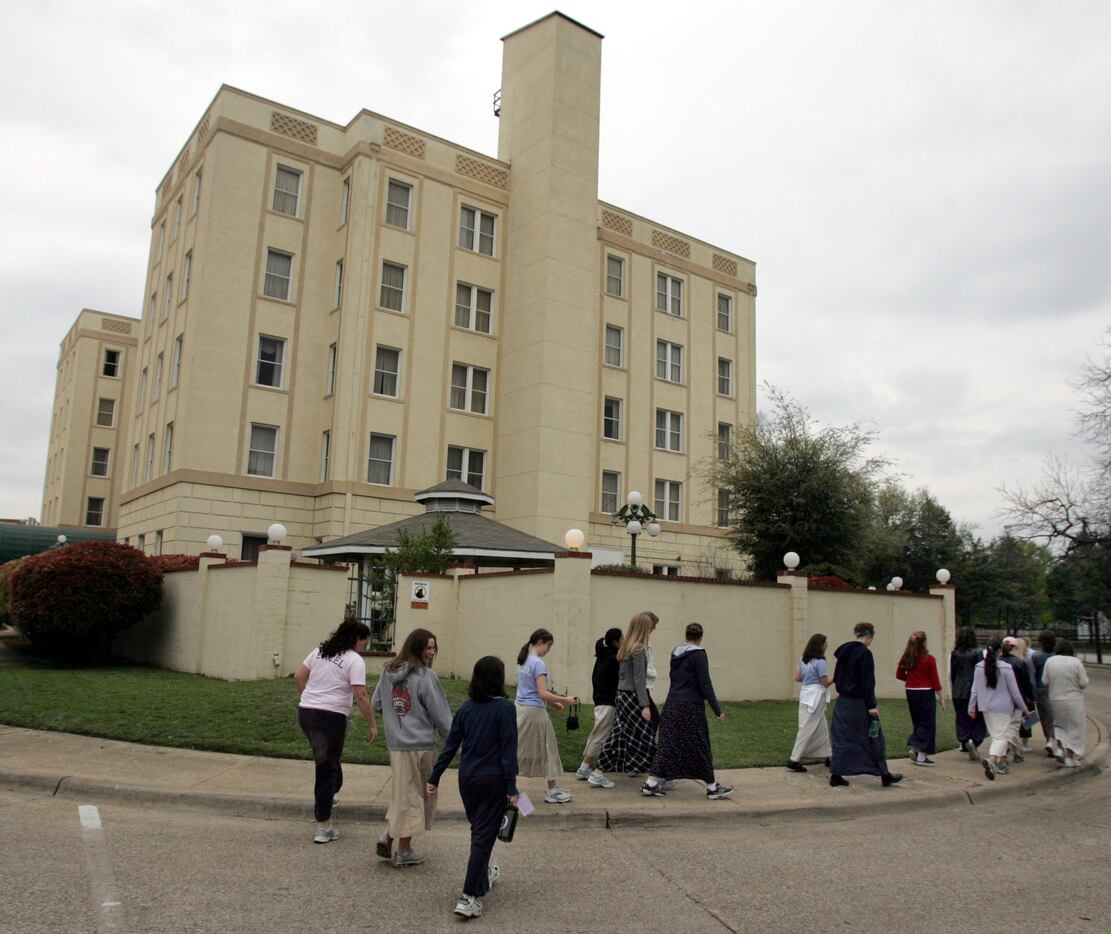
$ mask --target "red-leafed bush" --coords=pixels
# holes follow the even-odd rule
[[[855,590],[856,588],[842,578],[834,575],[822,575],[808,577],[808,588],[812,589],[835,590]]]
[[[195,570],[199,568],[199,556],[195,555],[175,554],[164,554],[155,556],[151,556],[149,560],[153,563],[156,568],[163,572],[170,571]]]
[[[106,659],[114,635],[136,623],[159,605],[162,593],[162,573],[145,554],[127,545],[102,541],[86,541],[55,548],[26,558],[11,575],[9,581],[9,603],[11,622],[39,650],[56,654],[75,655],[93,659]]]

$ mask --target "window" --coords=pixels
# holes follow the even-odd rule
[[[179,384],[182,361],[183,349],[183,334],[180,334],[175,338],[172,362],[171,381],[171,387],[175,387]]]
[[[680,566],[676,565],[662,565],[654,564],[652,567],[652,574],[655,576],[665,576],[678,577],[680,573]]]
[[[247,473],[254,476],[271,477],[275,476],[275,465],[278,431],[277,427],[252,423],[251,428]]]
[[[341,306],[342,298],[343,282],[344,262],[341,258],[336,264],[335,270],[334,293],[334,307],[338,308]]]
[[[373,387],[374,394],[392,397],[398,397],[400,351],[396,349],[382,346],[378,346],[376,350],[375,369]]]
[[[329,346],[328,355],[326,377],[326,395],[330,395],[334,393],[336,376],[338,343],[333,343]]]
[[[619,298],[624,296],[624,267],[625,263],[623,259],[619,257],[611,255],[607,255],[607,275],[606,290],[608,294]]]
[[[157,290],[151,294],[148,310],[148,314],[151,321],[153,321],[157,310]]]
[[[164,220],[160,225],[157,237],[156,262],[157,261],[161,260],[164,254],[166,227]]]
[[[163,530],[157,530],[155,534],[154,555],[161,555],[163,546]]]
[[[453,362],[449,408],[487,415],[487,395],[489,371],[481,368]]]
[[[367,482],[373,484],[390,485],[392,481],[395,440],[394,436],[371,433],[370,437]]]
[[[115,378],[119,376],[121,356],[121,351],[117,350],[105,349],[102,365],[102,376]]]
[[[109,464],[109,448],[95,447],[92,450],[92,456],[90,468],[90,474],[94,476],[107,477]]]
[[[732,396],[732,361],[726,358],[719,357],[717,364],[717,390],[720,395],[728,396]]]
[[[292,265],[293,255],[272,249],[268,249],[264,286],[264,295],[284,301],[290,301],[291,287]]]
[[[496,216],[468,206],[461,207],[459,244],[461,248],[489,256],[494,256]]]
[[[164,357],[164,353],[159,353],[156,358],[155,365],[155,373],[152,385],[151,400],[152,402],[158,399],[160,395],[163,371]]]
[[[164,436],[163,472],[168,473],[172,467],[172,462],[174,431],[174,422],[169,422],[166,426]]]
[[[163,300],[162,315],[163,320],[167,319],[172,307],[173,285],[173,274],[171,273],[166,278]]]
[[[87,497],[87,503],[85,524],[92,526],[99,526],[103,524],[104,502],[104,498],[98,497]]]
[[[174,207],[172,229],[170,238],[171,242],[175,241],[180,231],[182,215],[182,198],[178,197]]]
[[[100,427],[106,427],[111,428],[114,424],[115,400],[108,398],[99,398],[96,420],[96,425]]]
[[[657,296],[656,309],[676,316],[682,316],[682,280],[662,273],[657,274]]]
[[[191,273],[191,250],[185,254],[183,261],[183,266],[181,286],[179,301],[187,299]]]
[[[144,408],[148,373],[147,367],[144,367],[141,373],[137,396],[136,410],[140,411]]]
[[[320,480],[322,483],[328,479],[330,454],[330,430],[325,430],[322,434],[321,461]]]
[[[657,363],[656,374],[657,378],[677,383],[682,383],[682,346],[662,340],[657,340]]]
[[[389,262],[383,262],[379,306],[396,311],[402,311],[404,306],[405,267]]]
[[[202,181],[202,170],[198,169],[194,175],[190,216],[191,217],[196,215],[199,209]]]
[[[617,512],[619,497],[619,473],[603,470],[601,485],[601,512],[611,514]]]
[[[155,436],[152,432],[148,437],[147,441],[146,456],[146,461],[144,477],[145,481],[151,481],[153,474],[153,468],[155,444]]]
[[[447,480],[456,479],[461,480],[478,489],[483,489],[483,481],[485,452],[470,449],[449,446],[447,457]]]
[[[606,365],[621,367],[623,363],[623,328],[607,324],[605,330],[605,338],[604,361]]]
[[[388,183],[386,213],[386,224],[404,229],[409,229],[409,220],[412,186],[391,178]]]
[[[719,489],[717,493],[716,524],[719,527],[728,527],[730,523],[729,491],[725,489]]]
[[[146,537],[144,533],[138,535],[137,542],[137,546],[138,550],[145,552],[145,541]]]
[[[298,216],[300,190],[302,176],[301,172],[278,164],[276,173],[272,204],[273,211],[294,217]]]
[[[348,221],[350,198],[351,183],[350,176],[342,180],[341,200],[340,225],[345,225]]]
[[[140,447],[137,442],[133,447],[132,454],[130,476],[130,486],[133,487],[137,485],[138,481],[140,458]]]
[[[679,521],[680,517],[681,489],[681,482],[656,479],[655,484],[654,511],[660,518],[666,521]]]
[[[612,440],[620,440],[621,434],[621,400],[613,397],[605,397],[604,401],[603,422],[603,437]]]
[[[676,452],[682,452],[682,413],[657,408],[656,413],[655,448]]]
[[[268,541],[267,535],[253,535],[244,533],[241,537],[241,561],[258,561],[261,546],[266,545]]]
[[[724,460],[728,459],[731,453],[733,436],[733,426],[728,423],[720,423],[719,421],[717,431],[717,447],[716,451],[718,460]]]
[[[259,342],[256,372],[256,384],[275,388],[281,388],[283,383],[283,370],[285,339],[260,335]]]
[[[732,299],[730,296],[718,293],[717,298],[717,330],[725,332],[732,332]]]
[[[485,333],[491,333],[492,295],[491,291],[462,283],[457,283],[457,290],[455,314],[455,322],[457,326]]]

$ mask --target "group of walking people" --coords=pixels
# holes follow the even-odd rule
[[[1023,762],[1035,724],[1040,722],[1045,740],[1044,751],[1066,768],[1075,768],[1086,751],[1086,724],[1083,691],[1090,681],[1070,642],[1045,629],[1038,636],[1039,649],[1029,653],[1026,639],[994,633],[982,650],[973,628],[960,629],[949,662],[950,689],[959,744],[971,760],[980,764],[988,781],[1009,772],[1011,762]],[[875,662],[869,648],[875,636],[874,626],[863,622],[854,627],[855,640],[842,644],[834,653],[837,665],[831,677],[825,657],[827,640],[823,634],[812,635],[796,665],[795,680],[800,683],[798,732],[786,768],[805,773],[804,759],[823,759],[830,770],[830,786],[848,786],[845,775],[877,774],[885,787],[898,783],[904,776],[889,771],[875,690]],[[935,657],[928,650],[926,633],[912,632],[894,674],[903,683],[913,728],[907,739],[909,759],[918,767],[935,766],[937,709],[945,710],[946,702]],[[827,727],[826,712],[832,683],[838,690],[831,729]],[[990,735],[991,741],[986,757],[979,748]]]

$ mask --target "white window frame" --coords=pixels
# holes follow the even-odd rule
[[[191,205],[190,218],[194,217],[197,213],[199,209],[203,171],[204,169],[198,168],[194,175],[193,184],[193,195]]]
[[[182,363],[184,334],[178,334],[175,339],[171,371],[171,388],[176,387],[179,383]]]
[[[145,533],[140,533],[137,538],[137,549],[145,553],[145,541],[146,537]]]
[[[191,273],[192,255],[191,250],[186,252],[183,258],[183,267],[180,296],[178,301],[184,301],[188,296]]]
[[[676,317],[682,317],[683,289],[683,279],[667,273],[657,271],[656,298],[656,309]]]
[[[132,457],[130,473],[130,478],[129,486],[132,488],[138,484],[140,461],[140,443],[134,443],[132,451]]]
[[[103,397],[99,397],[98,402],[97,413],[95,419],[95,423],[97,427],[113,428],[115,424],[116,402],[115,398]],[[104,413],[104,405],[107,402],[110,406],[107,422],[101,420]]]
[[[321,461],[320,482],[327,482],[330,464],[330,449],[331,429],[322,431]]]
[[[666,340],[657,339],[656,368],[656,378],[672,383],[683,384],[683,346]]]
[[[390,486],[394,485],[394,475],[396,458],[397,442],[396,436],[371,431],[368,442],[368,452],[367,483],[374,485]],[[390,454],[388,463],[381,458],[372,457],[375,439],[383,440],[388,439],[390,443]],[[386,481],[371,479],[371,466],[387,464],[387,477]]]
[[[148,378],[148,368],[144,367],[141,372],[137,394],[136,411],[142,411],[145,405],[146,393]]]
[[[335,269],[334,296],[334,307],[338,309],[341,307],[343,288],[344,260],[341,259],[337,261]]]
[[[174,432],[174,421],[166,423],[164,434],[163,457],[163,473],[168,473],[172,468],[172,463]]]
[[[734,426],[730,423],[719,422],[717,428],[716,454],[717,460],[726,460],[730,455],[732,448]]]
[[[162,308],[162,321],[167,320],[173,305],[173,273],[171,272],[166,277]]]
[[[663,479],[656,479],[654,485],[654,510],[660,521],[679,522],[682,518],[682,482]]]
[[[285,302],[291,301],[293,276],[294,272],[294,254],[268,247],[264,271],[264,284],[263,293],[266,297]],[[277,259],[279,258],[288,259],[289,263],[288,276],[271,270],[271,258]],[[284,283],[284,290],[277,288]]]
[[[144,482],[149,482],[153,476],[154,455],[155,447],[155,437],[154,433],[150,433],[147,439],[146,462],[144,477]]]
[[[326,373],[326,395],[334,395],[338,360],[338,342],[334,342],[329,346]]]
[[[717,357],[717,391],[719,395],[732,398],[733,394],[733,360],[723,357]]]
[[[410,221],[411,221],[414,185],[393,177],[387,177],[386,195],[385,224],[389,226],[407,231],[411,229]],[[405,193],[404,203],[394,197],[401,192]]]
[[[715,525],[720,528],[726,528],[730,526],[729,493],[728,489],[718,489],[717,494],[717,498],[715,520]]]
[[[459,235],[458,244],[461,249],[491,257],[496,256],[497,228],[498,218],[496,214],[467,204],[462,204],[460,210]],[[485,218],[490,221],[490,233],[485,233],[481,227]],[[489,245],[489,251],[482,247],[487,241]],[[470,216],[470,226],[468,226],[468,212]]]
[[[733,329],[733,310],[734,304],[732,296],[718,291],[717,296],[717,330],[724,333],[732,333]],[[722,328],[722,322],[724,316],[726,326]]]
[[[276,213],[295,218],[300,216],[300,209],[301,191],[304,175],[302,171],[293,167],[278,163],[275,169],[273,189],[271,201],[271,210]],[[279,182],[286,181],[287,186],[290,182],[290,177],[295,177],[296,188],[279,187]],[[290,198],[292,201],[292,210],[288,210]]]
[[[683,453],[683,414],[675,411],[657,407],[655,423],[655,449],[678,453]]]
[[[183,209],[182,197],[179,196],[175,203],[173,211],[173,220],[170,241],[171,243],[175,242],[180,232]]]
[[[459,479],[481,490],[484,489],[486,476],[485,472],[486,462],[486,451],[453,445],[448,445],[446,479]],[[460,451],[460,463],[459,476],[453,477],[453,469],[450,464],[452,451]],[[478,475],[479,483],[475,484],[471,480],[473,473],[471,460],[476,456],[481,460],[482,468]]]
[[[399,313],[405,313],[405,300],[407,273],[407,266],[387,260],[383,260],[381,268],[379,299],[379,307]],[[400,287],[386,284],[386,277],[387,267],[396,270],[400,270],[401,276],[401,283]],[[392,301],[394,297],[393,293],[398,293],[397,302],[397,307],[391,304],[387,304],[387,296]]]
[[[494,291],[489,289],[463,282],[457,282],[454,322],[455,326],[464,328],[480,333],[491,334],[493,329],[494,303]],[[478,301],[480,294],[488,296],[488,310],[479,309]],[[486,314],[486,327],[482,329],[479,325],[479,314]],[[466,297],[465,301],[461,301],[465,293]]]
[[[257,343],[256,362],[253,385],[276,389],[284,389],[286,339],[272,335],[260,334]],[[276,360],[263,360],[263,341],[274,341],[277,347]],[[276,378],[276,382],[268,383],[262,381],[262,374],[261,370],[263,366],[273,367],[273,372]]]
[[[620,397],[606,396],[603,402],[602,437],[607,440],[618,441],[622,440],[622,415],[623,401]]]
[[[617,512],[620,507],[620,472],[603,470],[601,478],[600,493],[600,512],[612,515]],[[612,478],[613,490],[607,490],[607,478]],[[607,497],[612,497],[612,501],[608,501]],[[612,508],[609,507],[612,502]]]
[[[166,239],[166,225],[165,221],[161,221],[159,228],[155,260],[160,262],[163,257]]]
[[[388,398],[400,398],[402,354],[401,349],[382,344],[376,345],[373,377],[372,382],[372,395]],[[388,362],[392,353],[396,369],[392,370],[379,365],[383,362]],[[392,379],[394,392],[385,391],[388,387],[387,382]]]
[[[163,530],[156,530],[155,534],[154,555],[162,555],[164,536]]]
[[[158,299],[158,293],[156,289],[155,291],[151,293],[148,309],[148,319],[153,322],[156,318],[158,306],[157,297]]]
[[[110,469],[111,449],[107,447],[97,446],[93,446],[90,460],[89,475],[96,477],[110,477]],[[103,458],[99,460],[97,456],[98,452],[103,452]],[[102,467],[101,472],[97,470],[98,465]]]
[[[151,402],[155,401],[160,397],[164,364],[164,352],[159,352],[156,357],[154,377],[152,383]]]
[[[279,427],[263,423],[249,423],[248,456],[246,467],[246,472],[248,476],[270,477],[277,477],[277,461],[279,446]],[[269,450],[253,447],[256,429],[271,433],[273,441],[273,447]],[[268,455],[271,459],[269,473],[261,473],[258,469],[252,470],[252,458],[256,458],[255,464],[260,459]]]
[[[105,497],[86,497],[86,505],[85,526],[102,527],[104,523],[107,501]],[[95,502],[99,503],[99,511],[97,514],[97,521],[90,521],[91,517],[94,513],[92,505]]]
[[[341,191],[341,199],[340,226],[347,224],[349,217],[351,182],[351,176],[349,175],[342,180]]]
[[[608,366],[624,368],[624,329],[619,326],[606,323],[604,337],[604,364]],[[616,342],[611,341],[611,335],[616,335]]]
[[[619,298],[625,298],[625,259],[612,253],[606,253],[606,293],[611,296]],[[617,266],[617,274],[612,273],[612,266],[615,262]]]
[[[123,351],[112,348],[105,348],[102,355],[101,370],[101,376],[108,378],[119,379],[122,366]],[[114,359],[110,359],[109,354],[114,354]],[[107,372],[111,365],[113,372]]]
[[[455,411],[468,412],[472,414],[485,415],[489,414],[491,371],[482,367],[453,361],[449,395],[449,408]],[[478,374],[482,374],[483,388],[479,390],[476,386]],[[475,407],[480,400],[481,406]],[[461,393],[462,399],[456,398]],[[462,382],[457,378],[462,376]]]

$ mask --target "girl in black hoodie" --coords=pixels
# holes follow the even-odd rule
[[[587,739],[581,764],[576,773],[576,779],[587,781],[592,787],[613,788],[615,783],[605,777],[604,773],[594,768],[594,763],[606,740],[612,731],[616,712],[616,698],[619,676],[619,664],[617,660],[617,653],[622,633],[619,628],[610,628],[602,639],[597,640],[595,647],[595,662],[592,677],[594,712],[594,726]]]

